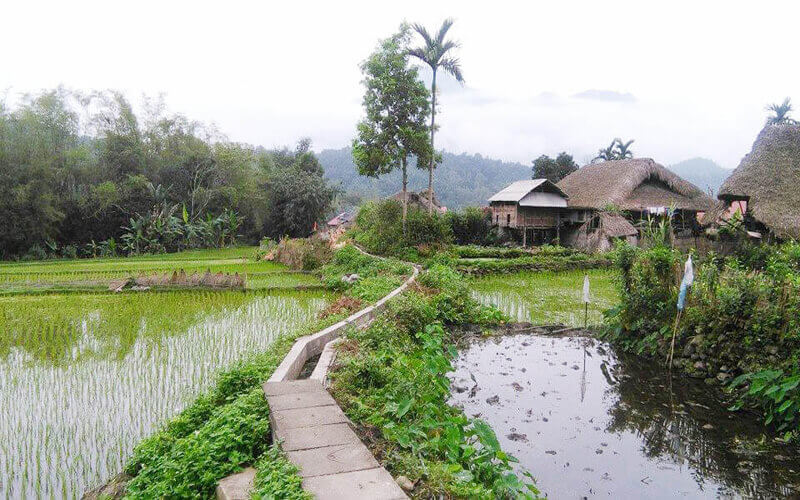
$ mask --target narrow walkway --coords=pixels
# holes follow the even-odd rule
[[[317,380],[298,380],[282,382],[268,382],[264,384],[264,391],[271,409],[271,418],[275,439],[281,441],[282,448],[292,462],[298,466],[304,489],[319,499],[403,499],[408,498],[391,476],[377,461],[351,428],[347,418],[334,400]]]
[[[352,429],[350,421],[324,387],[323,382],[334,356],[333,345],[348,327],[366,327],[385,306],[387,302],[403,292],[415,279],[420,269],[414,265],[412,275],[403,284],[376,303],[321,331],[297,340],[288,354],[263,387],[269,407],[273,441],[280,443],[289,460],[298,467],[303,489],[319,500],[396,500],[408,498],[389,473],[378,462]],[[256,469],[248,468],[241,472],[227,477],[218,484],[216,494],[219,500],[248,500],[253,489]],[[322,355],[310,379],[296,380],[305,362],[317,354]]]

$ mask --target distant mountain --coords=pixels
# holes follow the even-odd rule
[[[732,170],[721,167],[713,161],[708,159],[698,157],[686,160],[668,167],[672,171],[684,179],[694,184],[706,192],[710,190],[715,197],[721,185],[732,172]]]
[[[488,205],[487,199],[513,181],[531,178],[532,172],[531,167],[518,163],[485,158],[479,154],[469,155],[444,152],[442,164],[435,170],[434,187],[436,195],[442,204],[451,209],[458,209],[468,206]],[[357,197],[364,199],[374,199],[387,196],[401,190],[401,173],[396,171],[378,178],[369,178],[358,175],[352,159],[350,147],[335,150],[325,150],[317,155],[325,171],[325,177],[339,183],[350,199]],[[409,170],[409,190],[419,191],[427,188],[428,178],[427,170],[421,170],[411,166]]]

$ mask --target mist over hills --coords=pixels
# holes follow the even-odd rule
[[[732,169],[727,169],[720,166],[712,160],[704,158],[696,157],[668,166],[668,168],[684,179],[694,184],[705,192],[711,191],[715,197],[721,185],[725,180],[733,171]]]
[[[482,206],[488,204],[487,199],[513,181],[531,178],[532,172],[530,165],[487,158],[479,154],[458,154],[443,152],[443,162],[435,172],[435,192],[441,203],[451,209],[458,209],[468,206]],[[318,157],[325,170],[325,177],[340,185],[349,198],[376,199],[396,193],[401,188],[401,173],[397,171],[375,178],[359,176],[354,165],[349,146],[344,148],[323,150]],[[715,194],[721,184],[732,171],[721,167],[712,161],[704,158],[693,158],[668,167],[674,172],[707,192],[710,188]],[[413,166],[409,168],[409,190],[419,191],[426,188],[428,180],[427,171],[418,169]]]

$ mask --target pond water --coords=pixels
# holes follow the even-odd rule
[[[276,292],[272,293],[212,292],[179,292],[158,294],[64,295],[0,298],[0,484],[0,498],[78,498],[86,491],[119,472],[134,446],[157,429],[160,424],[183,409],[199,393],[214,383],[216,373],[256,352],[263,351],[278,336],[308,324],[332,298],[328,292]]]
[[[779,498],[796,497],[800,491],[800,447],[779,442],[765,429],[757,415],[730,412],[717,389],[695,380],[675,375],[672,379],[659,363],[627,355],[617,355],[609,345],[590,338],[517,335],[478,340],[461,351],[452,374],[453,404],[463,407],[467,415],[487,421],[496,432],[504,449],[520,460],[517,466],[532,473],[540,490],[550,498]]]

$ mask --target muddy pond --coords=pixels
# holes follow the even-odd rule
[[[609,345],[587,337],[561,337],[520,334],[476,340],[461,350],[452,374],[453,404],[463,407],[467,415],[485,420],[493,427],[505,451],[519,459],[518,468],[532,472],[542,493],[554,499],[601,498],[778,498],[797,497],[800,491],[800,447],[780,442],[762,426],[759,416],[743,412],[732,413],[719,390],[694,379],[676,375],[671,379],[659,364],[638,357],[616,353]]]

